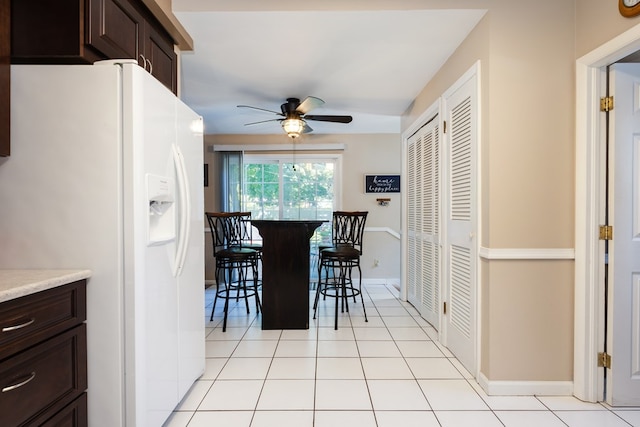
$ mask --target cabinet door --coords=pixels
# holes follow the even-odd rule
[[[149,62],[146,68],[152,75],[166,86],[173,92],[176,93],[177,87],[177,57],[173,49],[173,43],[169,38],[165,37],[155,28],[151,24],[147,24],[145,28],[146,32],[144,43],[144,56]]]
[[[145,62],[140,58],[143,48],[140,42],[143,36],[145,20],[135,7],[127,0],[90,0],[88,39],[89,44],[109,58],[136,58],[143,67]]]

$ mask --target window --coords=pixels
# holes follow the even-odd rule
[[[340,186],[339,175],[339,156],[307,155],[293,159],[289,156],[267,155],[249,155],[245,154],[243,158],[243,173],[242,210],[251,212],[253,219],[284,219],[297,220],[314,219],[327,220],[327,223],[317,229],[311,240],[311,253],[315,255],[319,242],[327,243],[331,241],[331,226],[332,213],[336,208]]]

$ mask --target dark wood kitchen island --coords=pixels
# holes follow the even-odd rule
[[[318,220],[251,220],[252,225],[256,227],[263,239],[262,282],[262,329],[309,329],[309,285],[310,263],[310,239],[318,227],[326,221]]]

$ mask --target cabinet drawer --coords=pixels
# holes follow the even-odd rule
[[[5,302],[0,305],[0,360],[25,349],[56,334],[71,328],[86,320],[86,280],[76,282]]]
[[[41,427],[87,427],[88,423],[87,400],[87,396],[84,392],[80,397],[61,411],[41,425]]]
[[[0,425],[6,427],[30,424],[39,425],[80,396],[87,387],[86,374],[86,326],[84,324],[44,342],[0,363]]]

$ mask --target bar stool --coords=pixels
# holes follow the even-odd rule
[[[368,321],[361,288],[362,274],[360,264],[360,258],[362,254],[364,228],[368,212],[364,211],[357,211],[349,212],[336,210],[333,214],[332,227],[332,246],[322,248],[320,252],[318,284],[314,302],[314,319],[315,319],[320,295],[327,296],[335,298],[335,329],[338,330],[338,308],[339,302],[343,312],[348,310],[348,298],[353,297],[355,303],[358,294],[361,298],[365,320]],[[352,275],[353,268],[358,268],[359,278],[357,287],[353,284]],[[324,280],[321,276],[324,270]]]
[[[258,290],[258,252],[254,249],[242,247],[242,213],[215,213],[207,212],[206,216],[211,230],[213,245],[213,251],[216,262],[216,284],[217,288],[211,313],[210,320],[213,320],[216,303],[218,298],[225,299],[223,326],[223,332],[226,331],[229,304],[229,300],[233,298],[237,301],[241,298],[245,299],[247,314],[250,313],[248,299],[254,295],[257,313],[260,313],[261,305]],[[231,294],[236,291],[235,297]]]

